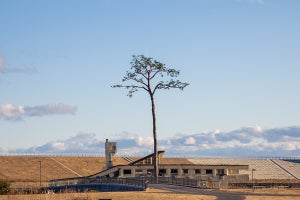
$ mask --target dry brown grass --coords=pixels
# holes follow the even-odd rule
[[[163,199],[178,200],[182,200],[186,199],[193,200],[214,200],[218,199],[214,196],[203,195],[193,194],[177,194],[163,190],[149,188],[147,191],[139,192],[108,192],[86,193],[76,193],[54,194],[47,194],[25,195],[6,195],[0,196],[0,200],[58,200],[97,200],[101,199],[124,200],[159,200]],[[277,189],[264,189],[260,191],[256,191],[252,194],[252,190],[227,190],[230,192],[241,192],[245,193],[245,199],[248,200],[296,200],[300,199],[300,190],[284,189]]]
[[[266,188],[262,189],[256,189],[255,188],[254,193],[252,189],[222,189],[222,191],[234,192],[238,192],[248,194],[266,194],[271,195],[269,194],[276,195],[300,195],[300,189],[293,189],[275,188]]]
[[[190,194],[189,195],[183,194],[176,194],[162,190],[152,189],[148,189],[147,191],[139,192],[109,192],[87,193],[76,193],[54,194],[28,195],[12,195],[0,196],[0,200],[58,200],[56,199],[63,200],[97,200],[102,199],[123,200],[160,200],[164,199],[181,200],[189,199],[190,200],[214,200],[217,198],[213,196],[202,195]]]
[[[6,179],[12,181],[12,186],[17,187],[25,187],[38,186],[40,173],[39,168],[39,161],[42,161],[42,172],[43,186],[45,186],[47,181],[53,179],[76,177],[76,175],[73,171],[83,176],[94,174],[102,170],[105,165],[105,157],[70,157],[20,156],[0,156],[0,179]],[[92,193],[78,193],[58,194],[26,195],[12,195],[0,196],[0,200],[37,200],[41,199],[48,200],[97,200],[102,198],[123,200],[158,200],[165,199],[178,200],[182,199],[197,200],[212,200],[217,198],[212,196],[185,194],[177,194],[160,190],[150,189],[144,192],[118,192],[108,193],[104,192]],[[255,190],[254,195],[252,194],[252,190],[229,190],[229,192],[244,192],[247,200],[277,200],[300,199],[300,190],[282,189],[272,188],[274,189],[269,189]],[[126,164],[125,160],[121,158],[115,158],[114,164]],[[65,168],[59,162],[66,166]]]
[[[0,179],[8,180],[12,182],[12,187],[30,187],[39,186],[40,176],[40,160],[42,165],[42,178],[43,186],[45,186],[49,180],[57,179],[72,178],[82,176],[87,176],[95,174],[103,170],[106,164],[105,157],[64,156],[0,156]],[[187,159],[181,158],[167,158],[162,161],[165,163],[191,163]],[[120,157],[115,157],[113,161],[114,165],[125,165],[129,162]],[[139,158],[131,158],[135,160]]]
[[[102,171],[105,166],[105,157],[95,157],[69,156],[64,156],[0,156],[0,179],[8,180],[12,182],[11,187],[35,187],[39,186],[40,176],[40,160],[42,165],[42,181],[43,186],[47,186],[47,181],[55,179],[60,179],[77,177],[82,176],[88,176]],[[114,164],[119,165],[123,165],[128,163],[123,158],[117,157],[114,160]]]
[[[253,191],[252,189],[227,189],[223,191],[234,192],[245,193],[245,199],[248,200],[299,200],[300,198],[300,189],[286,189],[280,188],[282,189],[276,188],[269,188],[265,189],[257,189]]]
[[[105,165],[105,157],[58,157],[36,156],[0,156],[0,179],[7,179],[14,182],[39,182],[40,174],[40,166],[39,161],[43,162],[42,163],[42,180],[45,181],[64,178],[78,177],[78,173],[82,176],[87,176],[101,171]],[[116,163],[122,162],[122,158],[117,158]]]
[[[247,200],[299,200],[299,197],[289,196],[248,196],[244,199]]]

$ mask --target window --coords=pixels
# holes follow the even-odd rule
[[[159,169],[159,176],[162,176],[166,174],[166,169]]]
[[[171,169],[171,174],[178,174],[178,169]]]
[[[183,169],[183,173],[186,174],[188,174],[188,169]]]
[[[239,174],[239,173],[238,169],[228,169],[228,174]]]
[[[210,169],[206,169],[206,174],[212,174],[212,171],[214,170]]]
[[[148,176],[152,176],[154,174],[154,170],[152,169],[147,169],[147,174]]]
[[[131,174],[131,169],[124,169],[123,173],[125,174],[123,175],[127,175]]]
[[[137,174],[135,175],[142,175],[143,174],[143,170],[141,169],[136,169],[135,173]]]
[[[225,174],[224,169],[217,169],[217,175],[224,175]]]
[[[199,169],[195,169],[195,174],[201,174],[201,170]]]
[[[152,158],[151,157],[144,160],[144,164],[152,164]]]

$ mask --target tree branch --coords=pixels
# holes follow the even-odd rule
[[[110,87],[115,88],[122,88],[129,89],[129,91],[127,95],[127,96],[132,97],[133,93],[137,91],[139,90],[137,89],[143,89],[148,92],[150,91],[146,88],[142,86],[132,85],[114,85]]]
[[[153,95],[154,95],[156,91],[160,86],[163,82],[162,81],[156,85],[153,91]]]
[[[158,70],[150,77],[150,80],[152,80],[157,74],[161,72],[162,71]]]
[[[164,81],[166,82],[160,81],[162,82],[158,83],[154,89],[153,93],[157,92],[156,91],[156,90],[161,89],[166,89],[177,88],[181,90],[182,90],[187,86],[190,84],[181,82],[178,80],[175,81],[171,79],[170,81]]]

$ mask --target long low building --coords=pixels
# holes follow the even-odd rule
[[[0,179],[9,180],[12,187],[39,186],[41,180],[43,186],[49,185],[50,180],[69,180],[84,177],[89,177],[92,175],[104,175],[101,177],[109,176],[108,170],[115,171],[116,175],[123,173],[123,177],[131,177],[135,172],[135,176],[145,177],[150,175],[153,166],[133,167],[132,163],[141,159],[136,157],[116,156],[113,157],[113,163],[114,168],[106,169],[106,157],[98,155],[90,156],[92,155],[0,155]],[[265,183],[276,183],[284,185],[288,183],[300,183],[300,157],[208,157],[181,158],[177,157],[173,158],[161,156],[160,160],[161,168],[160,178],[169,179],[173,177],[189,177],[194,178],[188,180],[194,180],[207,179],[211,179],[207,184],[209,184],[220,177],[221,180],[237,177],[246,175],[250,179],[249,186],[253,182],[258,184]],[[233,172],[232,170],[224,171],[225,176],[217,175],[217,168],[221,169],[225,166],[229,168],[240,165],[249,166],[248,169],[241,169],[237,172]],[[234,179],[228,182],[235,182]],[[213,178],[214,174],[218,178]],[[171,170],[167,170],[168,166]],[[114,176],[114,173],[109,174]],[[213,170],[215,167],[216,171]]]
[[[205,179],[218,178],[226,176],[233,176],[240,175],[238,176],[244,175],[244,180],[249,181],[249,175],[246,179],[244,174],[239,174],[243,170],[248,170],[249,166],[248,165],[234,164],[211,164],[207,165],[199,164],[195,164],[191,162],[187,159],[167,158],[162,158],[164,152],[160,150],[159,155],[159,176],[162,177],[192,178]],[[131,163],[127,165],[121,165],[113,166],[96,174],[90,177],[100,177],[104,176],[126,178],[126,177],[149,176],[149,177],[153,176],[153,167],[152,162],[153,154],[152,154]]]
[[[167,181],[169,183],[175,181],[179,184],[185,184],[187,181],[197,187],[212,188],[226,187],[230,183],[249,183],[249,174],[240,173],[248,169],[249,165],[231,164],[195,164],[187,159],[183,158],[163,158],[164,151],[158,151],[159,171],[159,181],[163,182]],[[84,183],[95,182],[104,180],[107,181],[107,178],[130,179],[135,178],[138,180],[152,180],[154,171],[152,163],[154,153],[147,156],[133,161],[126,165],[113,165],[113,159],[108,162],[109,166],[101,172],[89,176],[77,178],[79,177],[65,179],[53,180],[51,181],[50,185],[60,186],[63,185],[74,185]],[[125,158],[123,159],[127,160],[130,158]]]
[[[197,180],[204,182],[206,186],[215,183],[226,186],[230,182],[235,182],[242,183],[249,182],[249,175],[246,173],[240,173],[243,171],[249,170],[249,165],[243,164],[195,164],[195,163],[183,158],[182,159],[174,158],[163,158],[164,151],[158,151],[158,159],[159,177],[164,178],[187,178]],[[142,177],[153,177],[154,171],[153,163],[153,159],[154,153],[137,160],[132,160],[128,158],[123,157],[129,161],[129,165],[113,165],[113,156],[116,152],[116,142],[110,142],[109,143],[107,139],[105,148],[106,152],[106,161],[107,165],[105,170],[90,176],[90,178],[111,177],[123,178]]]

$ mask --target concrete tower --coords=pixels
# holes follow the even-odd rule
[[[115,142],[108,142],[108,140],[107,138],[105,144],[105,148],[106,164],[106,169],[108,169],[112,167],[113,165],[113,157],[117,152],[117,143]]]

